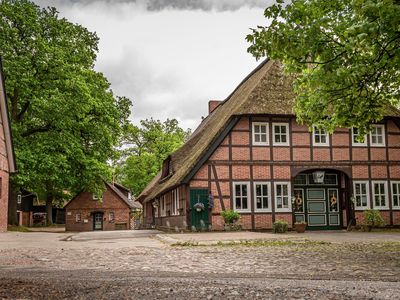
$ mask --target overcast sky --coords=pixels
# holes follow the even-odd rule
[[[163,121],[168,118],[178,118],[181,127],[195,129],[203,116],[207,115],[208,101],[212,99],[225,99],[248,73],[260,63],[246,52],[248,45],[245,39],[251,28],[267,24],[262,11],[274,0],[132,0],[34,0],[41,6],[55,6],[62,16],[74,23],[78,23],[97,33],[100,39],[96,70],[103,72],[108,79],[115,94],[128,97],[133,101],[132,120],[137,125],[139,120],[152,117]]]

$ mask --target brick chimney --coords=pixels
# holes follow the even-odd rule
[[[211,100],[208,102],[209,114],[210,114],[223,102],[221,101],[215,100]]]

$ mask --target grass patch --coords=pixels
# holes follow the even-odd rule
[[[222,247],[230,247],[234,246],[245,247],[273,247],[296,246],[305,246],[305,247],[331,244],[330,242],[322,241],[300,240],[302,241],[282,240],[242,240],[240,241],[219,241],[215,244],[210,244],[208,245],[204,244],[200,244],[197,242],[191,241],[179,242],[172,244],[172,246],[179,247],[196,247],[201,246]]]
[[[8,225],[7,229],[8,231],[19,232],[30,232],[30,231],[27,227],[23,226],[9,225]]]

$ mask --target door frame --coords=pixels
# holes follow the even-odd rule
[[[102,212],[96,211],[98,212],[93,212],[93,225],[92,227],[93,231],[102,231],[104,227],[103,225],[104,225],[103,219],[104,217],[104,212]],[[95,222],[97,221],[95,220],[98,215],[102,216],[101,217],[101,229],[96,229]]]

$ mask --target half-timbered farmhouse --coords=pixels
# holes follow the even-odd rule
[[[9,174],[15,172],[15,161],[12,141],[11,134],[11,130],[8,112],[5,87],[1,59],[0,61],[0,232],[7,231],[8,217],[9,186]]]
[[[65,205],[66,215],[66,231],[73,231],[112,230],[122,230],[133,229],[135,225],[134,212],[142,209],[142,205],[138,202],[132,199],[130,190],[116,183],[112,184],[105,182],[106,189],[101,197],[88,192],[83,191],[79,193]]]
[[[338,128],[331,135],[316,127],[311,133],[308,127],[298,124],[293,111],[294,99],[291,80],[283,74],[281,64],[276,61],[266,60],[244,79],[225,101],[209,101],[209,115],[205,118],[186,143],[166,160],[160,173],[138,197],[144,205],[144,222],[149,226],[182,229],[200,228],[223,229],[223,220],[220,215],[221,210],[233,209],[240,213],[243,229],[270,229],[275,220],[287,220],[290,227],[296,221],[306,221],[309,229],[339,229],[347,226],[351,220],[361,222],[364,210],[370,208],[379,209],[388,225],[400,225],[400,111],[392,107],[387,107],[385,118],[377,124],[373,124],[373,128],[362,143],[358,142],[356,129]]]

